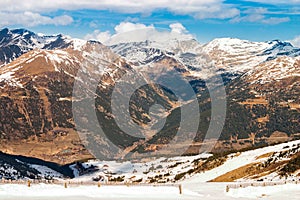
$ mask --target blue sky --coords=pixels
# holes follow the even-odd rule
[[[91,38],[96,39],[107,38],[119,31],[126,31],[126,28],[132,29],[135,27],[140,28],[150,26],[159,29],[170,29],[170,24],[181,24],[182,31],[186,34],[192,34],[201,42],[207,42],[218,37],[232,37],[257,41],[263,41],[276,39],[293,41],[295,45],[300,45],[300,0],[154,0],[150,1],[136,0],[101,0],[97,1],[93,0],[77,0],[72,2],[68,0],[26,0],[22,1],[16,0],[0,0],[0,24],[1,28],[7,27],[12,28],[26,28],[36,32],[48,34],[62,33],[79,38]]]

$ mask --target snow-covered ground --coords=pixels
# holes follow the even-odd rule
[[[205,160],[212,155],[210,154],[202,154],[195,156],[185,156],[181,157],[150,159],[144,162],[134,162],[126,161],[128,162],[105,161],[91,160],[82,164],[86,169],[94,165],[98,171],[79,176],[79,173],[73,164],[72,168],[75,173],[75,177],[74,181],[91,181],[98,176],[105,177],[110,176],[115,178],[119,177],[123,177],[124,181],[132,182],[139,180],[143,183],[149,183],[149,181],[154,179],[160,183],[167,182],[173,182],[176,175],[187,172],[195,167],[194,161],[201,159]],[[225,163],[213,169],[196,174],[191,174],[187,173],[184,178],[183,183],[187,181],[195,184],[209,181],[229,172],[252,163],[262,163],[267,161],[271,156],[262,156],[269,153],[274,153],[277,161],[284,159],[288,160],[291,158],[282,158],[278,157],[279,153],[291,150],[297,148],[298,153],[300,150],[300,140],[295,141],[289,142],[267,147],[257,149],[240,153],[235,153],[228,155]],[[270,181],[278,180],[279,178],[277,173],[272,173],[263,178]],[[240,181],[248,181],[245,179],[241,179]]]
[[[247,199],[264,199],[281,200],[284,198],[294,200],[299,199],[300,195],[300,182],[297,176],[298,184],[292,184],[290,183],[281,185],[261,187],[230,188],[226,193],[226,186],[230,183],[220,183],[206,182],[233,170],[251,163],[259,162],[263,162],[269,158],[264,156],[268,153],[272,153],[272,156],[276,156],[279,152],[288,151],[297,148],[299,148],[300,140],[290,142],[240,153],[230,154],[224,164],[213,169],[191,176],[187,176],[182,180],[172,186],[164,185],[132,185],[128,186],[124,185],[102,185],[99,188],[94,181],[94,185],[84,185],[80,186],[70,185],[65,189],[63,183],[59,184],[32,184],[31,187],[27,187],[26,183],[22,184],[0,184],[0,199],[9,200],[23,199],[28,200],[30,199],[53,200],[58,198],[70,200],[83,199],[87,200],[92,199],[205,199],[210,200]],[[89,181],[94,177],[101,174],[110,173],[115,173],[119,176],[124,176],[130,179],[130,176],[134,176],[134,179],[144,178],[169,172],[173,175],[187,170],[191,167],[193,160],[201,158],[205,159],[210,156],[207,154],[189,157],[162,158],[142,163],[129,162],[120,163],[113,161],[90,161],[83,164],[84,167],[96,166],[102,170],[82,176],[76,173],[76,178],[71,181]],[[275,181],[276,173],[269,174],[267,179]],[[182,194],[179,194],[179,189],[178,184],[182,184]],[[250,180],[244,179],[239,181],[248,181]],[[286,159],[285,157],[280,159]]]
[[[25,185],[12,185],[9,184],[5,185],[0,185],[0,200],[14,199],[13,200],[21,198],[24,199],[58,199],[56,198],[65,199],[131,199],[198,199],[203,195],[185,189],[184,194],[179,194],[179,187],[163,186],[158,187],[150,186],[114,186],[101,186],[100,188],[96,186],[73,186],[66,188],[62,185],[49,185],[45,184],[33,185],[30,188]]]
[[[75,176],[74,181],[92,181],[96,177],[102,176],[103,177],[111,175],[113,177],[124,177],[125,181],[133,181],[141,179],[145,182],[156,176],[163,175],[165,178],[159,178],[165,181],[168,179],[173,180],[176,174],[184,172],[192,169],[194,165],[192,161],[199,159],[206,159],[213,155],[211,154],[204,153],[199,155],[193,156],[186,156],[167,158],[149,159],[148,161],[140,162],[132,162],[128,161],[124,162],[111,161],[107,161],[91,160],[83,164],[84,167],[87,168],[94,166],[98,169],[98,171],[84,175],[79,176],[79,172],[75,167],[75,163],[71,168],[73,169]]]
[[[15,200],[19,199],[26,200],[54,200],[58,199],[75,200],[83,199],[87,200],[116,199],[185,199],[194,199],[217,200],[242,199],[260,199],[281,200],[285,198],[291,200],[298,200],[300,195],[300,184],[291,184],[268,187],[251,187],[235,189],[230,189],[229,193],[225,191],[227,183],[209,183],[191,184],[187,183],[183,185],[183,193],[179,195],[179,189],[175,187],[162,186],[158,187],[148,186],[102,186],[99,188],[96,186],[88,186],[70,187],[66,188],[62,185],[47,185],[43,184],[37,185],[32,185],[30,188],[25,185],[0,185],[0,200]]]
[[[285,184],[287,185],[282,185],[263,187],[250,187],[235,189],[230,190],[228,193],[229,196],[236,198],[246,198],[257,199],[259,198],[276,200],[277,199],[281,199],[279,200],[286,199],[299,199],[300,197],[300,184]]]

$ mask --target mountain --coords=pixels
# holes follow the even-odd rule
[[[129,62],[136,66],[138,70],[145,70],[145,66],[150,66],[154,63],[158,63],[165,58],[173,59],[182,64],[183,66],[175,69],[185,76],[191,78],[192,82],[196,80],[207,80],[217,74],[222,76],[225,83],[241,75],[259,65],[265,62],[273,60],[280,57],[285,57],[294,58],[300,55],[300,48],[293,47],[290,43],[276,40],[265,42],[254,42],[231,38],[219,38],[201,46],[195,39],[175,40],[160,42],[148,40],[144,42],[133,42],[116,44],[111,46],[112,50],[123,57]]]
[[[176,65],[172,65],[183,77],[187,78],[199,97],[199,106],[205,109],[201,111],[206,114],[199,128],[195,141],[200,141],[207,128],[205,124],[209,123],[210,116],[208,107],[205,98],[209,95],[206,86],[206,81],[210,80],[217,75],[221,75],[226,86],[227,96],[227,115],[224,128],[221,135],[221,140],[230,140],[221,144],[217,144],[216,148],[222,147],[221,149],[241,148],[251,146],[251,141],[255,139],[258,144],[268,143],[265,138],[271,137],[276,131],[283,132],[288,138],[300,132],[299,121],[300,114],[299,109],[300,102],[298,98],[300,90],[299,84],[299,49],[293,46],[289,43],[276,40],[268,42],[253,42],[244,40],[229,38],[221,38],[202,45],[193,40],[183,40],[172,43],[170,40],[158,45],[156,41],[122,43],[111,47],[113,51],[119,54],[134,65],[136,69],[142,71],[146,69],[152,70],[164,59],[172,59],[183,65],[179,69]]]
[[[0,50],[4,57],[3,64],[0,68],[0,150],[7,153],[34,157],[62,164],[66,164],[83,159],[98,158],[109,159],[145,156],[153,155],[166,146],[172,150],[166,153],[173,155],[198,153],[209,127],[209,122],[223,116],[216,116],[213,120],[210,94],[212,89],[215,93],[221,92],[218,77],[224,81],[227,100],[227,114],[221,136],[213,151],[217,152],[226,150],[249,148],[295,139],[300,131],[299,89],[299,61],[298,50],[287,43],[276,41],[259,43],[236,39],[217,39],[207,44],[203,45],[192,39],[174,39],[164,42],[152,40],[116,44],[108,47],[98,42],[77,40],[62,35],[52,36],[42,36],[26,30],[13,30],[3,29],[0,46],[8,51]],[[201,112],[196,136],[191,136],[193,131],[180,127],[182,108],[179,104],[183,106],[198,105]],[[192,128],[198,122],[191,110],[184,121]],[[191,86],[196,97],[193,101],[188,98],[192,96],[184,87],[187,82]],[[178,91],[184,91],[181,103],[171,89]],[[166,109],[157,108],[159,114],[151,109],[154,104],[159,104]],[[182,144],[192,144],[187,151],[182,151]],[[180,139],[176,134],[180,128],[185,134]],[[136,126],[147,127],[152,125],[151,129],[137,129]],[[147,84],[149,79],[160,84]],[[168,145],[174,138],[177,143],[173,145]],[[159,127],[164,120],[166,126]],[[209,91],[207,81],[212,85]],[[170,89],[161,85],[169,84]],[[217,98],[225,99],[225,94]],[[123,130],[120,126],[125,126],[127,130]]]
[[[242,73],[253,68],[255,66],[269,60],[275,59],[282,56],[295,57],[300,56],[300,49],[292,46],[290,43],[277,40],[270,41],[264,42],[252,42],[247,40],[243,40],[232,38],[220,38],[212,41],[208,43],[203,46],[203,50],[214,60],[217,67],[223,68],[227,69],[231,71],[242,72]]]
[[[0,31],[0,66],[9,63],[17,58],[23,54],[28,52],[34,49],[48,49],[48,50],[65,48],[71,45],[75,46],[82,41],[72,39],[69,37],[61,35],[45,36],[41,34],[37,34],[32,32],[25,29],[18,29],[10,30],[6,28]]]
[[[267,55],[269,56],[267,60],[269,60],[277,58],[279,56],[283,56],[285,55],[291,57],[296,57],[300,55],[300,48],[294,47],[291,43],[287,42],[283,42],[279,40],[274,40],[269,42],[268,42],[272,47],[266,50],[261,54],[263,55]]]
[[[151,41],[126,43],[122,43],[111,46],[112,50],[123,57],[129,62],[136,66],[137,70],[145,70],[145,66],[150,66],[154,64],[159,62],[164,59],[171,59],[175,60],[184,66],[178,67],[176,65],[176,70],[186,76],[192,76],[195,78],[205,78],[211,76],[211,73],[213,73],[212,69],[206,69],[209,61],[206,57],[206,53],[202,51],[202,45],[193,39],[185,40],[167,40],[163,42]]]
[[[126,134],[118,127],[113,119],[110,100],[116,81],[132,69],[122,58],[103,45],[97,42],[89,41],[76,48],[71,45],[66,48],[50,50],[40,49],[35,49],[24,54],[10,63],[0,68],[0,80],[1,124],[0,128],[1,150],[8,153],[32,156],[63,164],[72,162],[76,160],[85,159],[94,157],[86,149],[80,140],[78,132],[87,130],[93,133],[98,130],[98,119],[101,123],[102,127],[109,135],[103,135],[100,142],[101,151],[96,152],[99,156],[112,157],[121,150],[112,151],[108,141],[113,141],[115,145],[123,149],[133,145],[133,143],[144,139]],[[135,123],[142,124],[148,123],[149,115],[142,115],[155,101],[159,101],[169,109],[175,106],[171,103],[172,95],[156,86],[149,86],[135,93],[135,99],[132,105],[132,113]],[[150,102],[143,104],[138,100],[145,97]],[[94,111],[95,101],[97,109],[95,119],[90,112]],[[96,140],[92,136],[85,144]],[[140,74],[137,79],[146,82]],[[97,99],[90,99],[91,94],[96,95]],[[133,121],[130,126],[134,125]]]

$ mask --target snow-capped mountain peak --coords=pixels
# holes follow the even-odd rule
[[[6,28],[0,31],[0,66],[9,63],[17,58],[23,54],[28,52],[34,49],[47,49],[45,50],[61,49],[71,47],[75,50],[81,50],[82,46],[87,42],[79,39],[74,39],[68,36],[60,34],[47,36],[42,34],[37,34],[32,32],[25,29],[18,29],[10,30]]]
[[[256,66],[266,61],[272,60],[277,58],[283,56],[295,57],[300,55],[300,49],[292,46],[290,43],[277,40],[270,41],[264,42],[252,42],[247,40],[243,40],[232,38],[219,38],[210,42],[203,46],[203,50],[209,54],[212,59],[216,61],[216,66],[219,68],[223,68],[227,69],[231,71],[240,72],[245,72],[252,69]]]
[[[267,49],[261,54],[262,56],[266,55],[269,56],[267,60],[271,60],[281,56],[286,56],[295,57],[300,55],[300,48],[294,47],[291,43],[278,40],[273,40],[267,42],[271,47]]]
[[[209,53],[210,52],[215,50],[222,51],[230,53],[241,53],[241,50],[253,52],[259,52],[270,47],[271,46],[267,43],[259,42],[252,42],[247,40],[243,40],[235,38],[217,38],[208,43],[203,47],[205,51]]]

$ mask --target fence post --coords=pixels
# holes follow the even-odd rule
[[[226,192],[229,192],[229,186],[227,184],[226,188]]]
[[[99,181],[98,183],[98,187],[101,187],[101,185]]]
[[[179,194],[182,194],[182,186],[183,185],[179,184]]]
[[[66,189],[67,187],[67,183],[65,181],[64,186]]]
[[[30,180],[28,180],[27,185],[29,188],[31,185],[31,184]]]

